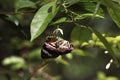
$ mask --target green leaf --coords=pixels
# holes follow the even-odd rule
[[[72,5],[80,2],[88,2],[93,0],[65,0],[65,3],[69,4],[70,7]]]
[[[80,56],[86,56],[86,54],[83,50],[79,49],[75,49],[70,53],[75,54],[76,54]]]
[[[96,55],[90,53],[90,52],[80,49],[75,49],[71,52],[73,55],[84,56],[95,57]]]
[[[29,53],[28,58],[31,59],[29,60],[40,59],[40,55],[41,57],[40,53],[41,49],[40,48],[36,48],[38,49],[35,49]]]
[[[65,60],[61,57],[63,56],[60,56],[58,57],[54,60],[58,63],[64,64],[65,65],[69,65],[68,61]]]
[[[66,17],[63,17],[54,22],[49,25],[52,25],[59,24],[65,22],[69,22]]]
[[[117,25],[120,29],[120,5],[115,3],[110,0],[104,0],[104,3],[107,7],[109,13],[113,20]]]
[[[80,2],[80,0],[65,0],[65,3],[69,4],[69,6],[74,4]]]
[[[70,53],[65,55],[68,59],[72,59],[73,57],[74,56]]]
[[[86,14],[79,15],[75,17],[75,21],[77,19],[82,19],[90,17],[92,18],[93,17],[93,13],[84,13]],[[96,14],[95,16],[96,18],[100,18],[103,19],[104,17],[100,15]]]
[[[52,14],[51,8],[53,4],[53,2],[51,2],[43,6],[38,10],[33,19],[31,23],[31,41],[32,41],[36,38],[45,30],[47,26],[54,17],[55,15],[56,14]],[[57,11],[56,10],[56,12],[57,12]]]
[[[120,80],[116,77],[112,76],[108,77],[107,76],[106,80]]]
[[[94,3],[85,2],[83,3],[84,5],[86,10],[92,12],[92,14],[95,10],[96,6]],[[104,16],[103,11],[100,7],[99,7],[97,11],[97,15]]]
[[[96,80],[105,80],[106,78],[106,77],[105,73],[101,72],[99,72],[97,73],[97,77],[98,79]]]
[[[34,2],[27,0],[18,0],[17,9],[16,8],[17,11],[22,9],[29,8],[36,8],[36,4]]]
[[[102,72],[98,72],[97,75],[97,80],[118,80],[118,78],[113,76],[106,76],[106,74]]]
[[[16,69],[25,68],[25,64],[26,66],[25,61],[23,58],[15,56],[11,56],[6,58],[2,61],[2,64],[5,66],[11,66],[12,69]]]
[[[12,22],[17,26],[19,25],[19,22],[16,16],[14,15],[7,15],[7,18],[6,19]]]
[[[92,34],[92,38],[95,42],[96,40],[97,42],[98,38],[93,32]]]
[[[90,39],[91,33],[91,31],[86,27],[81,27],[83,26],[79,27],[81,26],[78,27],[78,26],[74,28],[71,34],[71,40],[74,41],[78,40],[80,43],[85,42],[86,42]]]
[[[55,14],[56,12],[57,4],[57,0],[55,0],[53,5],[52,8],[52,13]]]
[[[120,0],[111,0],[114,1],[120,4]]]
[[[15,56],[11,56],[6,58],[3,60],[3,65],[8,65],[18,63],[25,63],[24,59],[20,57]]]

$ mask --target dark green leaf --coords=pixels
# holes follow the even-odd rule
[[[91,31],[86,27],[81,27],[83,26],[79,27],[81,26],[77,27],[75,27],[72,32],[71,35],[71,40],[74,41],[78,40],[80,43],[85,42],[86,42],[90,39],[91,35]]]
[[[120,0],[111,0],[114,1],[120,4]]]
[[[120,5],[115,3],[110,0],[104,0],[104,3],[107,7],[109,13],[113,20],[117,25],[120,29]]]
[[[6,19],[12,22],[16,25],[18,26],[19,24],[19,22],[16,16],[12,15],[6,15],[9,17]]]
[[[36,8],[36,4],[34,2],[27,0],[18,0],[17,11],[25,8]]]
[[[65,0],[66,3],[70,5],[72,5],[78,2],[80,2],[80,0]]]
[[[90,3],[86,2],[84,4],[86,10],[92,12],[92,14],[95,10],[96,6],[94,3]],[[104,16],[102,9],[99,7],[97,11],[97,15]]]
[[[35,15],[31,23],[31,41],[32,41],[40,35],[46,28],[50,21],[54,18],[55,14],[52,14],[51,7],[52,9],[53,2],[51,2],[47,4],[40,8]],[[57,12],[57,11],[56,10],[56,12]]]
[[[69,6],[79,2],[88,2],[93,0],[65,0],[66,3],[70,5]]]

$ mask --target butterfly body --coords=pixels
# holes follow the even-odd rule
[[[55,58],[59,56],[59,55],[63,55],[68,53],[72,51],[74,49],[72,44],[70,43],[69,42],[69,41],[62,39],[58,38],[54,38],[51,37],[47,38],[47,39],[44,44],[41,51],[41,56],[43,59],[50,58]]]

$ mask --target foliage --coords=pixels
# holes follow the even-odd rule
[[[1,80],[30,80],[32,77],[32,80],[74,80],[89,80],[87,79],[94,80],[92,79],[101,80],[119,80],[120,76],[119,74],[120,68],[120,31],[120,1],[118,0],[10,0],[12,1],[6,0],[0,0],[0,6],[1,10],[0,11],[0,45],[1,49],[0,50],[1,54],[0,61],[1,59],[0,68],[1,69],[0,76]],[[59,25],[59,29],[63,30],[64,34],[63,35],[57,34],[57,36],[68,40],[73,44],[75,49],[71,52],[65,55],[56,58],[50,59],[43,59],[39,56],[41,56],[41,50],[45,40],[47,36],[56,36],[54,32]],[[106,65],[109,67],[105,69]],[[113,60],[112,62],[109,60]]]

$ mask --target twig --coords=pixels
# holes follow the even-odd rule
[[[36,73],[40,71],[41,73],[43,69],[47,66],[49,62],[45,62],[45,63],[39,66],[30,76],[27,80],[30,80]]]
[[[97,4],[95,9],[93,15],[92,19],[94,19],[94,17],[95,17],[98,10],[100,6],[101,3],[100,0]]]

